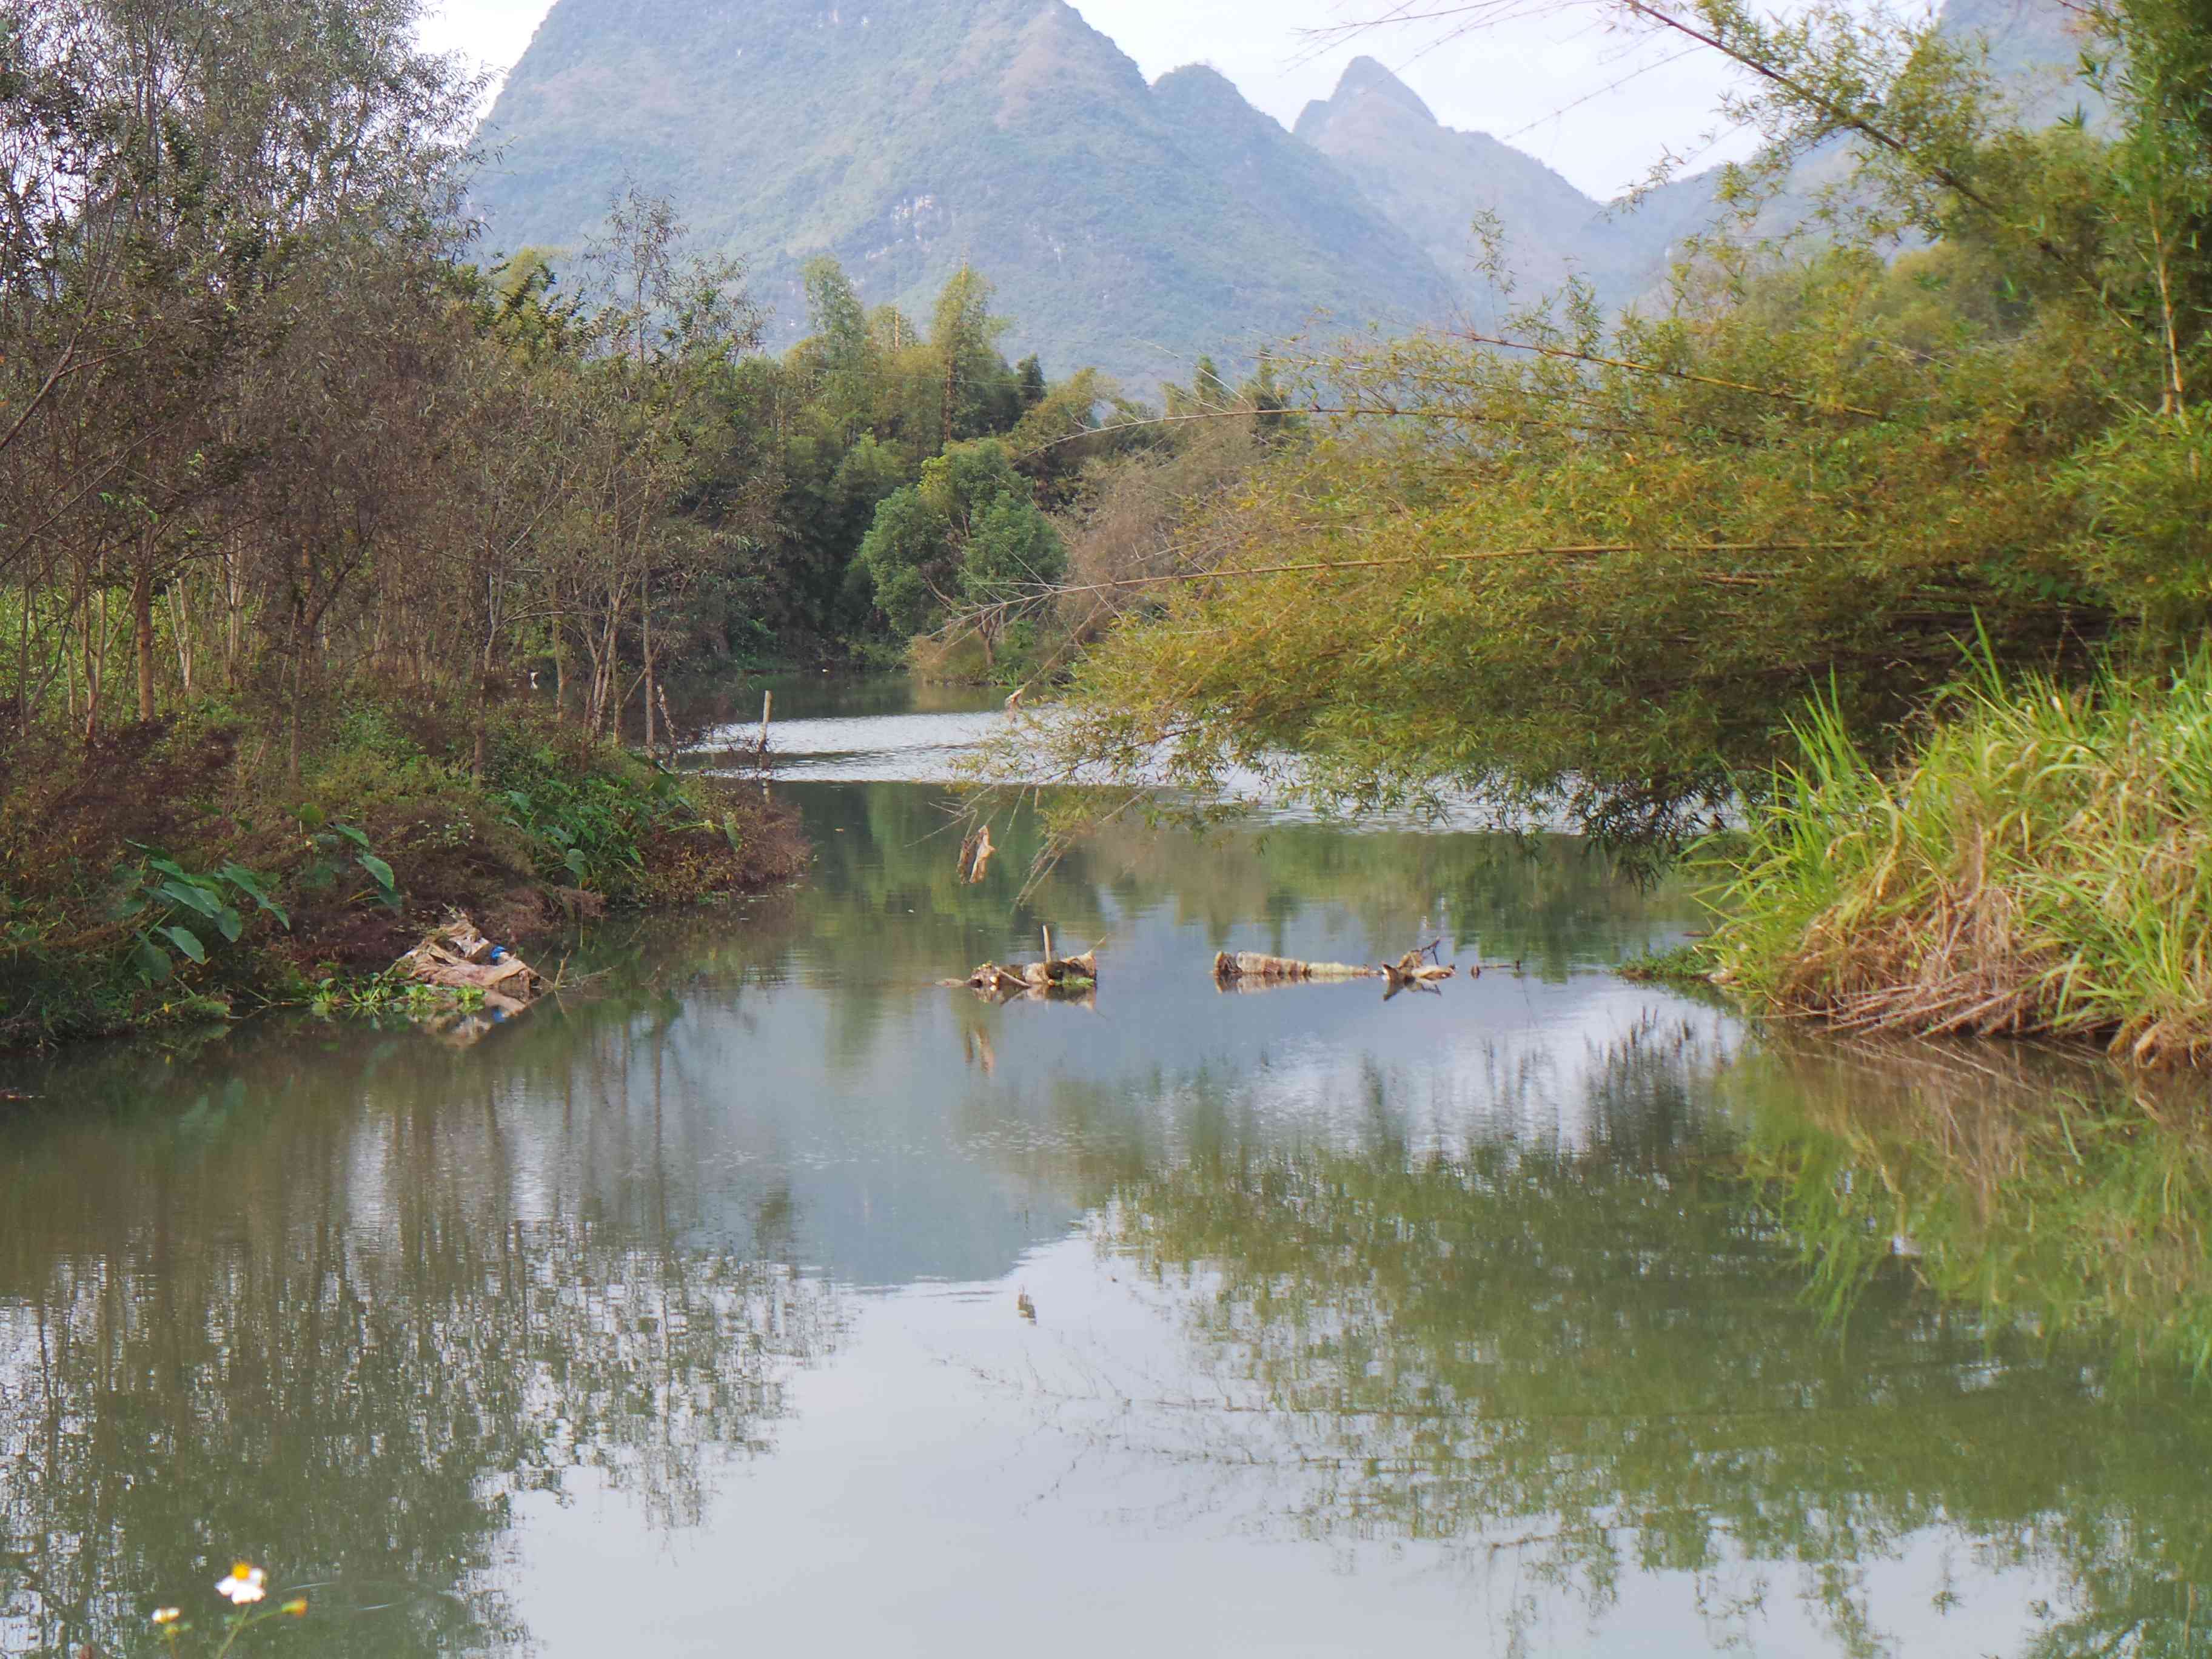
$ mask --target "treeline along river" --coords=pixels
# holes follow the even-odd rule
[[[2094,1194],[2048,1171],[2034,1123],[2070,1134],[2078,1169],[2148,1190],[2202,1170],[2117,1072],[2009,1048],[1851,1047],[1748,1027],[1725,1006],[1613,971],[1702,925],[1689,895],[1616,876],[1572,842],[1259,820],[1207,837],[1121,825],[1081,846],[1024,894],[1036,825],[1018,816],[983,881],[960,884],[941,776],[989,703],[897,685],[784,686],[775,788],[801,811],[817,855],[805,881],[736,908],[585,939],[560,997],[489,1031],[261,1018],[216,1040],[5,1062],[0,1138],[0,1652],[137,1651],[160,1604],[210,1609],[213,1582],[240,1554],[310,1596],[309,1629],[264,1633],[314,1653],[1485,1654],[2161,1654],[2205,1651],[2210,1412],[2187,1350],[2197,1271],[2147,1223],[2136,1261],[2080,1267]],[[1386,1000],[1374,981],[1227,994],[1207,973],[1218,949],[1370,962],[1435,938],[1462,977]],[[1102,963],[1096,999],[994,1004],[933,981],[1034,947],[1040,922]],[[2005,1198],[2042,1180],[2074,1196],[2068,1233],[2021,1225]]]

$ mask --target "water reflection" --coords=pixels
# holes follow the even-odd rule
[[[1746,1032],[1728,1013],[1601,970],[1696,923],[1682,894],[1623,881],[1567,843],[1283,827],[1205,842],[1116,830],[1021,890],[1036,826],[1017,819],[984,882],[966,886],[932,791],[879,784],[787,787],[822,853],[811,880],[743,908],[595,938],[572,966],[582,988],[459,1051],[410,1030],[266,1026],[192,1052],[112,1049],[0,1077],[47,1098],[0,1137],[0,1651],[126,1650],[155,1600],[188,1600],[240,1548],[319,1584],[318,1651],[727,1652],[732,1640],[826,1652],[2201,1652],[2208,1413],[2172,1357],[2195,1311],[2114,1361],[2109,1328],[2135,1309],[2201,1307],[2203,1142],[2170,1106],[2103,1071],[1978,1050],[1875,1052]],[[1485,974],[1386,1006],[1372,981],[1222,997],[1206,971],[1217,949],[1369,961],[1435,936]],[[1102,945],[1096,1006],[987,1005],[933,981],[1031,948],[1044,921],[1066,949]]]
[[[1782,1033],[1719,1082],[1726,1096],[1752,1103],[1752,1166],[1770,1178],[1779,1206],[1815,1269],[1815,1290],[1830,1306],[1844,1310],[1893,1255],[1906,1257],[1914,1274],[1945,1297],[1976,1304],[2029,1332],[2095,1334],[2128,1360],[2212,1372],[2212,1137],[2199,1079],[2124,1071],[2078,1054],[2017,1045],[1814,1040]]]
[[[1092,1389],[1051,1402],[1067,1429],[1208,1474],[1215,1500],[1259,1528],[1322,1540],[1432,1540],[1496,1592],[1497,1651],[1578,1651],[1657,1577],[1686,1578],[1710,1644],[1759,1650],[1789,1633],[1776,1603],[1792,1598],[1833,1652],[2183,1653],[2206,1650],[2196,1601],[2212,1567],[2197,1472],[2212,1455],[2212,1421],[2196,1392],[2050,1346],[2010,1321],[1925,1294],[1905,1261],[1863,1265],[1850,1316],[1838,1324],[1806,1297],[1799,1240],[1782,1227],[1769,1183],[1745,1174],[1734,1121],[1709,1104],[1734,1063],[1693,1036],[1644,1025],[1608,1049],[1588,1076],[1587,1139],[1497,1136],[1423,1153],[1382,1133],[1358,1149],[1225,1141],[1097,1185],[1097,1238],[1154,1278],[1188,1337],[1190,1370],[1170,1378],[1102,1370]],[[1896,1594],[1900,1571],[1948,1556],[1926,1600]],[[1681,1632],[1644,1629],[1644,1651],[1696,1648]]]
[[[325,1055],[265,1042],[233,1065],[94,1066],[83,1080],[118,1105],[10,1142],[0,1170],[0,1425],[7,1479],[0,1502],[0,1644],[9,1651],[130,1650],[155,1599],[187,1604],[234,1551],[281,1564],[286,1584],[317,1583],[320,1651],[501,1650],[522,1645],[525,1620],[495,1582],[512,1502],[591,1469],[653,1527],[691,1525],[706,1511],[720,1468],[769,1445],[791,1370],[830,1353],[842,1318],[836,1291],[790,1260],[787,1206],[771,1182],[741,1212],[702,1216],[675,1179],[663,1099],[619,1024],[573,1061],[556,1111],[526,1113],[512,1083],[390,1046]]]

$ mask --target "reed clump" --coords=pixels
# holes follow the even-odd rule
[[[2118,1056],[2148,1064],[2212,1061],[2212,660],[2200,655],[2165,679],[2109,676],[2075,690],[2039,678],[2004,683],[1990,672],[1946,695],[1913,762],[1892,775],[1872,763],[1832,711],[1818,708],[1796,728],[1802,755],[1751,817],[1713,943],[1724,980],[1777,1012],[1815,1015],[1850,1028],[2098,1039]]]

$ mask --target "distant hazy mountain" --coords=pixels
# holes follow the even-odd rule
[[[843,261],[869,304],[894,301],[926,317],[928,297],[964,258],[996,282],[1014,351],[1037,350],[1055,374],[1094,362],[1140,386],[1184,376],[1200,351],[1232,360],[1302,328],[1318,309],[1350,324],[1417,322],[1440,309],[1443,282],[1426,255],[1337,168],[1250,106],[1214,71],[1185,68],[1148,87],[1134,64],[1060,0],[558,0],[511,76],[489,119],[486,137],[502,151],[477,191],[494,246],[581,245],[625,173],[672,196],[702,240],[747,257],[759,295],[777,305],[784,338],[804,325],[795,276],[805,258],[828,251]]]
[[[1132,61],[1060,0],[557,0],[499,96],[485,134],[501,152],[477,192],[493,246],[580,246],[626,174],[671,196],[705,244],[744,255],[786,341],[805,325],[796,275],[806,258],[834,252],[871,304],[894,301],[926,323],[929,296],[964,258],[996,282],[1013,352],[1037,351],[1054,374],[1095,362],[1140,391],[1184,375],[1201,351],[1233,362],[1325,317],[1322,330],[1493,314],[1498,297],[1475,272],[1477,215],[1495,214],[1522,301],[1580,270],[1609,307],[1651,293],[1679,240],[1712,219],[1714,174],[1676,180],[1631,211],[1612,212],[1535,160],[1491,136],[1443,128],[1419,97],[1372,58],[1359,58],[1287,134],[1211,69],[1182,68],[1149,86]],[[1990,40],[1994,62],[2037,119],[2055,118],[2083,100],[2071,74],[2079,52],[2060,0],[1948,0],[1944,27]]]
[[[1668,247],[1710,208],[1710,191],[1616,215],[1531,156],[1488,135],[1445,128],[1416,94],[1376,60],[1362,56],[1347,67],[1331,98],[1310,103],[1296,125],[1296,135],[1337,163],[1421,248],[1449,280],[1460,307],[1480,315],[1499,297],[1477,264],[1483,251],[1473,228],[1479,217],[1490,216],[1502,232],[1499,250],[1520,302],[1555,289],[1572,272],[1586,276],[1607,306],[1621,305],[1646,290],[1664,266]]]
[[[1347,68],[1332,97],[1307,105],[1295,132],[1342,167],[1445,274],[1461,306],[1480,314],[1496,298],[1474,267],[1480,250],[1473,227],[1479,216],[1492,215],[1504,231],[1503,252],[1522,301],[1555,288],[1571,271],[1583,275],[1610,308],[1652,293],[1681,239],[1709,226],[1715,217],[1717,171],[1684,177],[1649,193],[1632,209],[1610,207],[1588,197],[1537,160],[1488,135],[1443,128],[1420,98],[1374,59],[1362,57]],[[2082,109],[2094,122],[2103,112],[2076,77],[2081,48],[2071,11],[2056,0],[1945,0],[1939,27],[1956,39],[1986,40],[1991,69],[2014,92],[2024,118],[2038,125]],[[1842,175],[1849,162],[1839,147],[1808,160],[1763,220],[1776,228],[1802,220],[1816,190]]]

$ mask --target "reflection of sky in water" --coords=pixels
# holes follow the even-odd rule
[[[398,1310],[356,1358],[364,1387],[442,1310],[463,1328],[506,1310],[513,1352],[487,1341],[492,1408],[524,1410],[556,1444],[611,1448],[539,1481],[503,1466],[453,1474],[491,1509],[495,1544],[451,1571],[466,1597],[503,1593],[540,1654],[2021,1654],[2045,1601],[2075,1606],[2037,1501],[1954,1519],[1945,1493],[1979,1501],[1966,1449],[1929,1474],[1927,1498],[1856,1471],[1882,1425],[1930,1437],[1931,1447],[2102,1436],[2117,1449],[2130,1430],[2094,1382],[1932,1323],[1901,1279],[1848,1344],[1830,1340],[1801,1294],[1790,1242],[1748,1224],[1717,1232],[1700,1162],[1733,1131],[1711,1104],[1709,1082],[1751,1039],[1733,1018],[1603,966],[1681,933],[1698,914],[1679,896],[1573,889],[1577,866],[1552,870],[1552,887],[1470,837],[1414,842],[1284,830],[1073,861],[1048,913],[1063,950],[1101,946],[1095,1006],[993,1005],[931,981],[1030,950],[1038,918],[1015,900],[1017,850],[986,887],[960,888],[937,791],[837,781],[941,777],[990,709],[834,713],[834,689],[797,690],[775,727],[777,786],[822,850],[805,889],[696,920],[658,919],[641,954],[573,999],[455,1051],[411,1031],[247,1032],[216,1060],[80,1056],[22,1072],[72,1109],[52,1130],[0,1125],[0,1411],[35,1407],[58,1313],[51,1284],[133,1264],[133,1320],[159,1336],[140,1370],[222,1413],[229,1370],[168,1368],[211,1328],[227,1332],[238,1377],[313,1369],[313,1345],[282,1363],[245,1349],[297,1339],[301,1313],[343,1273],[350,1307]],[[1248,1362],[1283,1352],[1308,1281],[1322,1303],[1305,1340],[1358,1319],[1421,1231],[1392,1178],[1503,1146],[1589,1174],[1546,1193],[1556,1236],[1476,1237],[1469,1248],[1555,1255],[1524,1281],[1558,1307],[1420,1306],[1417,1282],[1360,1378],[1467,1355],[1421,1347],[1441,1328],[1518,1377],[1562,1429],[1529,1498],[1480,1523],[1412,1538],[1385,1521],[1331,1517],[1330,1462],[1364,1426],[1357,1413],[1285,1412]],[[1802,1559],[1719,1536],[1701,1571],[1626,1534],[1616,1577],[1551,1547],[1544,1479],[1602,1484],[1616,1424],[1571,1414],[1615,1388],[1627,1413],[1678,1389],[1687,1418],[1724,1426],[1679,1468],[1687,1491],[1747,1480],[1776,1518],[1819,1510],[1844,1542]],[[1384,1000],[1376,981],[1218,991],[1206,965],[1219,948],[1355,962],[1442,936],[1465,968],[1441,993]],[[1248,1276],[1223,1257],[1152,1257],[1132,1239],[1268,1190],[1269,1172],[1340,1171],[1270,1210],[1273,1232],[1236,1239]],[[1758,1491],[1756,1468],[1802,1444],[1826,1454],[1820,1492]],[[267,1540],[319,1535],[241,1468]],[[52,1522],[23,1474],[0,1497],[20,1539]],[[402,1440],[427,1419],[415,1395],[373,1401],[380,1435]],[[367,1432],[347,1419],[307,1428],[338,1474]],[[392,1499],[373,1477],[338,1485],[373,1534]],[[186,1282],[172,1308],[166,1272],[237,1256],[258,1268]],[[1740,1423],[1701,1392],[1723,1370],[1747,1392]],[[34,1626],[0,1606],[0,1652],[27,1649]],[[1973,1416],[1972,1395],[2014,1386],[2000,1424]],[[363,1626],[362,1651],[427,1651]],[[1670,1443],[1663,1412],[1620,1444]],[[528,1379],[505,1407],[495,1385],[510,1367]]]
[[[1713,1651],[1747,1628],[1759,1656],[1846,1652],[1812,1590],[1814,1568],[1743,1566],[1714,1581],[1664,1568],[1625,1574],[1617,1601],[1593,1618],[1503,1543],[1545,1526],[1540,1516],[1440,1547],[1349,1535],[1304,1541],[1293,1518],[1303,1484],[1297,1435],[1240,1414],[1228,1442],[1196,1427],[1176,1302],[1103,1265],[1085,1239],[1042,1245],[988,1290],[920,1285],[865,1303],[838,1363],[799,1378],[776,1456],[750,1464],[696,1534],[607,1539],[611,1500],[586,1491],[574,1508],[526,1501],[521,1598],[556,1631],[597,1624],[597,1577],[611,1573],[635,1590],[640,1647],[663,1652],[715,1653],[734,1627],[764,1650],[928,1655],[1689,1655]],[[1946,1529],[1932,1527],[1869,1555],[1858,1588],[1888,1638],[1873,1650],[1905,1656],[2019,1652],[2035,1624],[2027,1606],[2058,1587],[2031,1567],[1978,1565]],[[1039,1312],[1034,1328],[1012,1315],[1013,1285],[1027,1288]],[[1761,1601],[1756,1617],[1731,1619],[1726,1596]]]
[[[1007,732],[1013,717],[1000,708],[988,707],[923,713],[878,713],[847,716],[815,716],[771,720],[768,747],[773,774],[779,780],[809,783],[898,781],[951,784],[967,780],[966,764],[976,747]],[[1273,800],[1268,782],[1257,773],[1240,767],[1226,774],[1221,798],[1239,804],[1255,822],[1298,823],[1322,821],[1312,810]],[[759,726],[736,722],[711,730],[702,741],[702,763],[710,769],[748,775],[757,764]],[[1448,798],[1438,814],[1371,813],[1345,827],[1427,827],[1478,830],[1492,826],[1492,818],[1474,797]],[[1055,782],[1042,775],[1023,777],[1000,772],[999,782]],[[1048,708],[1033,713],[1036,719],[1050,720]]]

